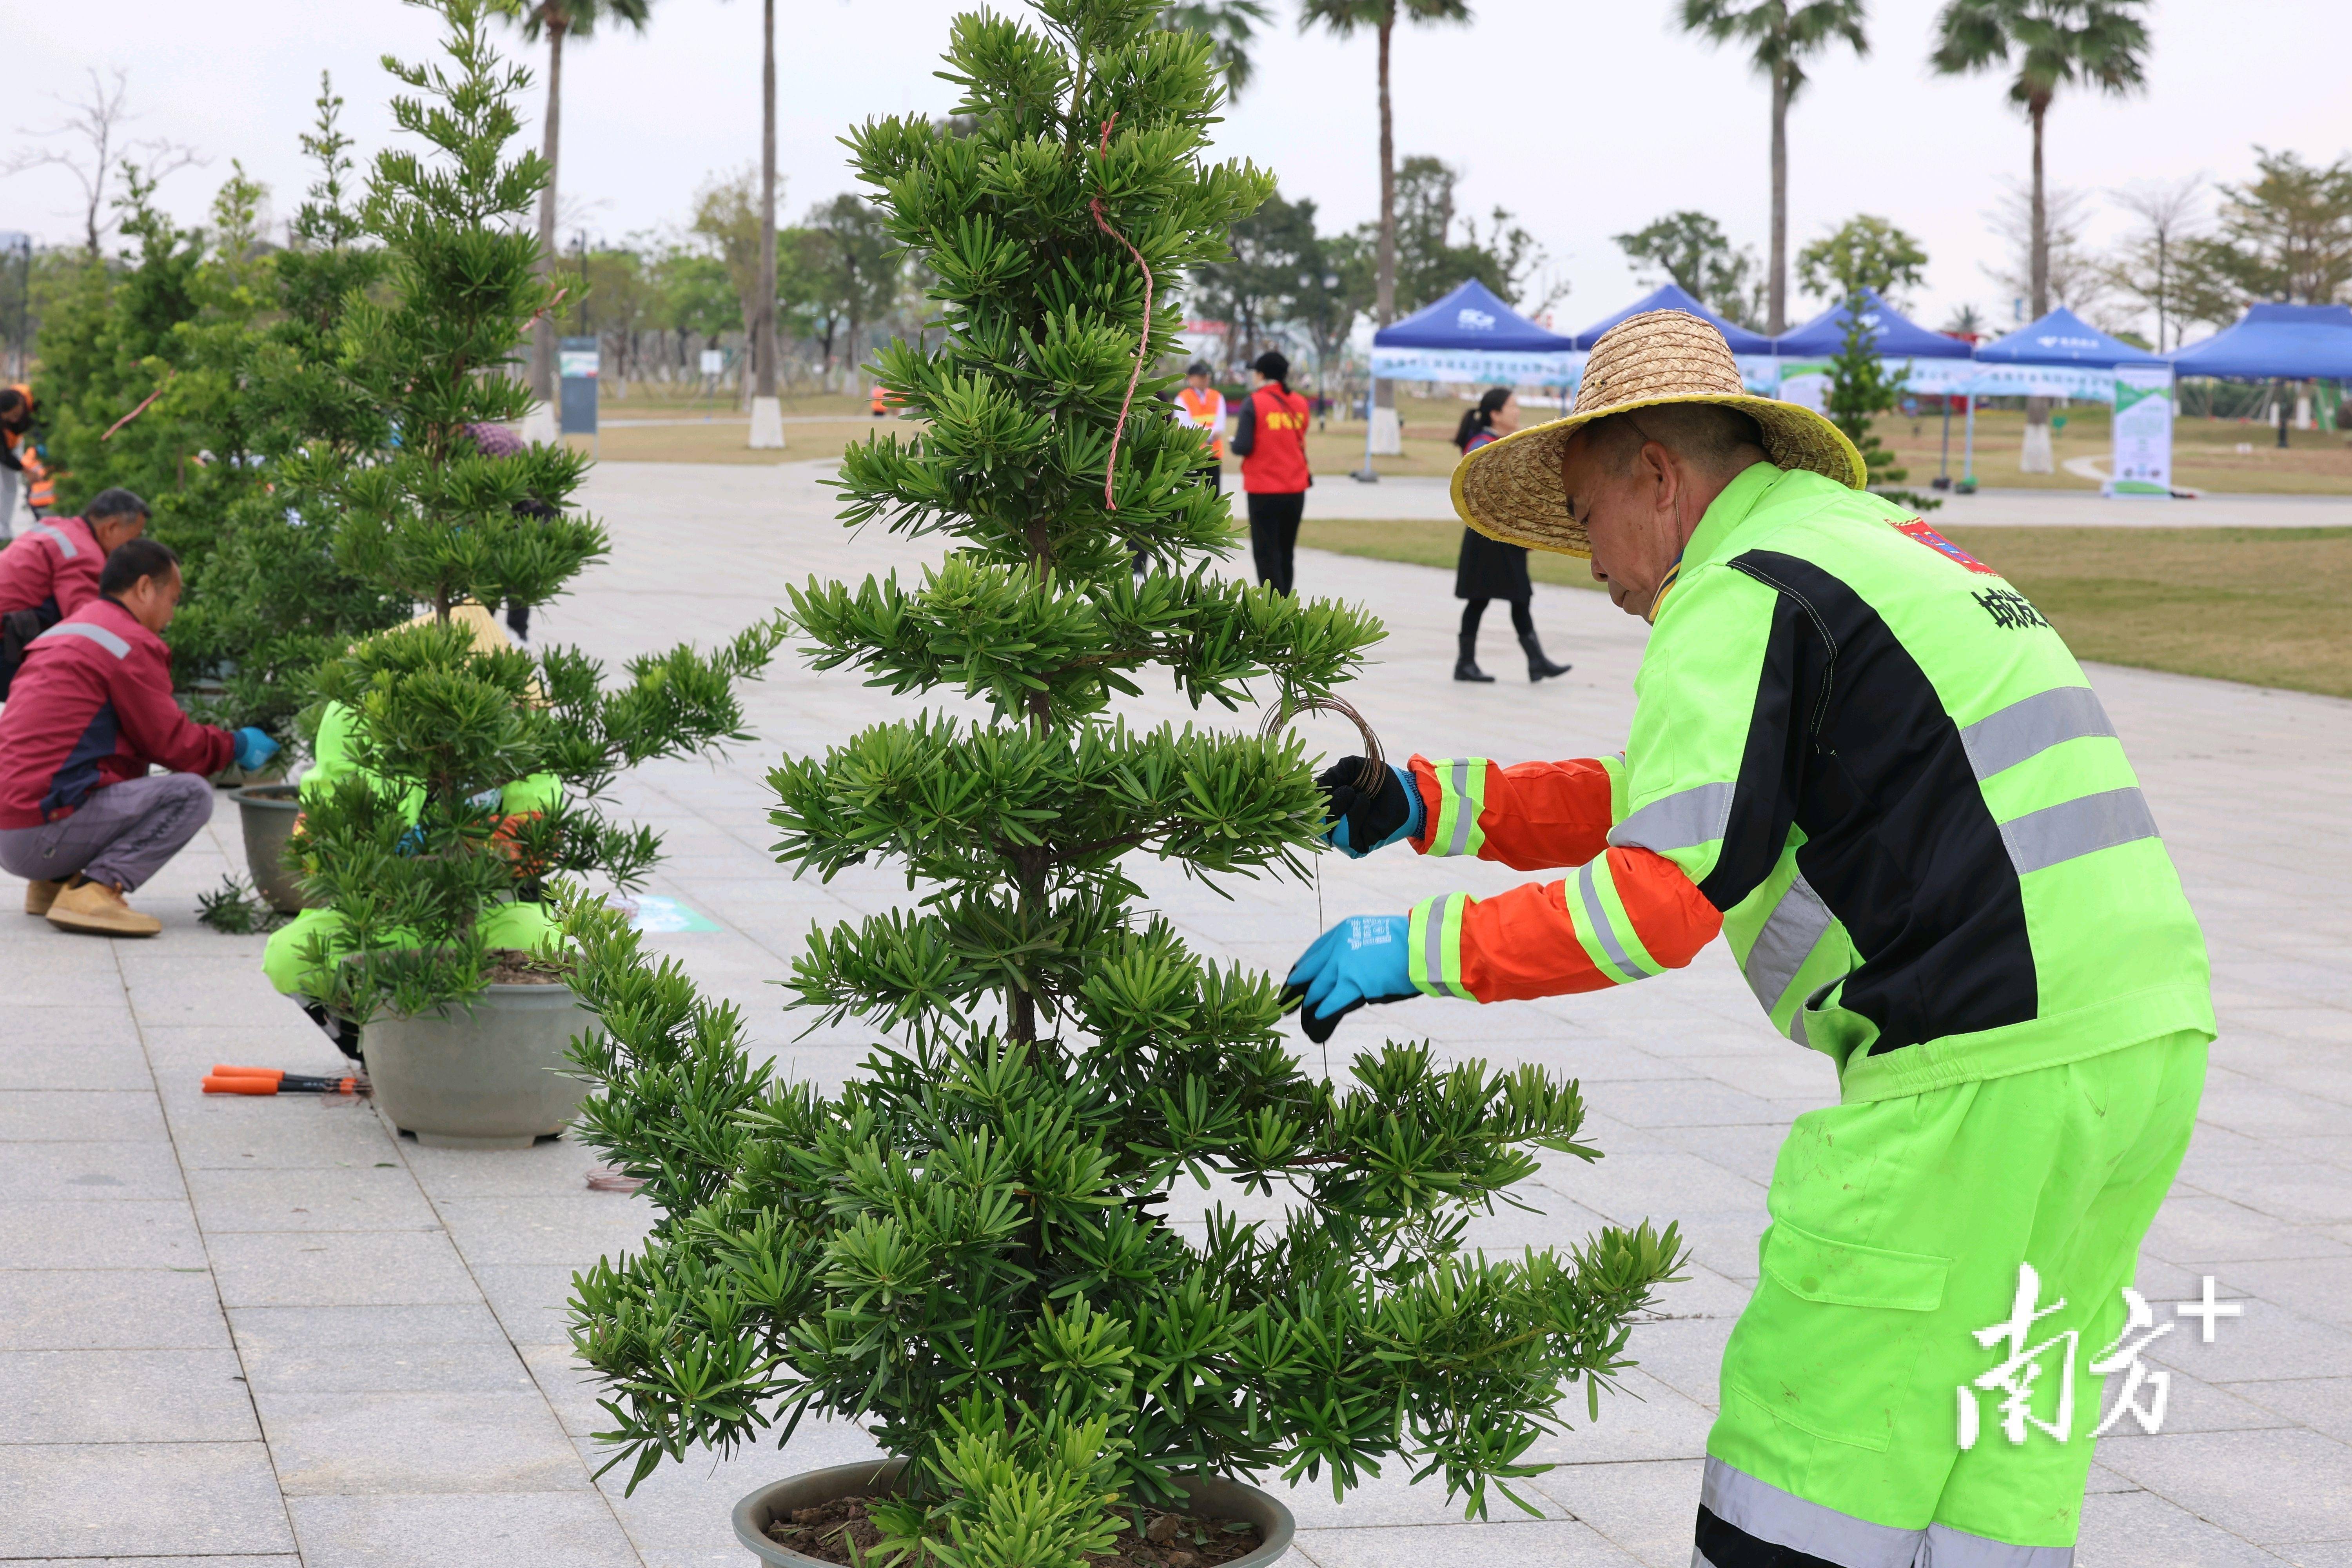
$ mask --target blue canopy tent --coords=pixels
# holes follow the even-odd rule
[[[1967,360],[1972,355],[1968,342],[1920,327],[1888,306],[1873,290],[1863,290],[1864,323],[1874,332],[1874,345],[1883,358],[1893,360]],[[1783,358],[1829,358],[1843,351],[1848,318],[1847,306],[1842,301],[1811,321],[1773,341],[1771,351]]]
[[[2243,380],[2284,379],[2352,380],[2352,305],[2305,306],[2268,303],[2251,305],[2240,321],[2200,343],[2183,348],[2168,356],[2177,374]]]
[[[1589,352],[1603,333],[1633,315],[1658,310],[1679,310],[1702,318],[1718,329],[1736,355],[1769,356],[1773,353],[1771,339],[1743,328],[1713,311],[1678,285],[1669,281],[1625,308],[1604,318],[1574,335],[1574,347]]]
[[[1977,395],[2034,395],[2111,399],[2114,392],[2113,368],[2120,364],[2157,367],[2165,363],[2158,356],[2098,330],[2063,307],[1975,351],[1978,376],[1969,390]]]
[[[1383,380],[1567,385],[1575,367],[1573,341],[1528,321],[1474,278],[1427,307],[1376,332],[1372,339],[1371,375]]]

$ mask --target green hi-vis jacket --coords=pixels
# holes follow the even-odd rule
[[[1838,1061],[1846,1101],[1875,1100],[2069,1061],[2179,1031],[2214,1032],[2203,940],[2114,728],[2060,636],[1996,573],[1891,503],[1816,475],[1754,465],[1708,507],[1660,605],[1636,684],[1638,707],[1622,763],[1535,765],[1542,780],[1485,763],[1414,762],[1431,808],[1427,852],[1475,853],[1519,866],[1585,864],[1579,878],[1486,900],[1433,899],[1414,913],[1414,981],[1433,994],[1534,994],[1517,975],[1548,966],[1554,991],[1637,980],[1687,961],[1717,913],[1750,987],[1778,1029]],[[1609,826],[1606,853],[1544,858],[1538,839],[1569,837],[1569,769]],[[1531,952],[1539,939],[1573,951],[1565,968]]]

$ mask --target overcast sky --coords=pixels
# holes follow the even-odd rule
[[[1760,252],[1769,217],[1767,91],[1740,60],[1672,30],[1669,0],[1474,0],[1474,26],[1400,33],[1394,66],[1398,153],[1440,155],[1465,170],[1467,205],[1507,205],[1543,244],[1571,289],[1558,320],[1576,326],[1617,310],[1637,291],[1611,237],[1677,207],[1698,207]],[[195,220],[234,158],[271,187],[281,217],[309,178],[298,151],[321,68],[331,70],[362,153],[389,135],[383,52],[417,56],[432,47],[434,18],[392,0],[226,0],[204,7],[147,0],[11,5],[6,32],[10,87],[0,98],[0,155],[24,146],[90,69],[127,68],[137,133],[194,144],[212,160],[167,182],[164,205]],[[1913,312],[1935,326],[1964,301],[2005,327],[2011,300],[1982,270],[2002,252],[1986,215],[2029,167],[2030,134],[1994,79],[1936,79],[1924,64],[1936,5],[1928,0],[1881,0],[1871,7],[1869,58],[1826,58],[1791,114],[1791,249],[1857,210],[1885,215],[1922,238],[1932,262]],[[2344,111],[2352,14],[2340,0],[2172,0],[2153,9],[2148,92],[2126,100],[2063,96],[2049,119],[2049,178],[2100,197],[2096,238],[2123,225],[2105,194],[2131,183],[2248,174],[2254,142],[2331,163],[2352,140]],[[578,223],[608,240],[681,222],[696,185],[759,154],[759,0],[656,0],[646,35],[608,34],[567,50],[562,186]],[[954,0],[779,0],[780,155],[788,219],[850,184],[835,137],[867,114],[944,109],[950,89],[932,76]],[[1296,33],[1296,0],[1272,0],[1277,22],[1258,42],[1258,79],[1220,132],[1223,149],[1273,168],[1288,196],[1314,198],[1330,227],[1371,218],[1377,205],[1374,45]],[[38,170],[0,181],[0,226],[66,241],[80,232],[75,185],[60,171]]]

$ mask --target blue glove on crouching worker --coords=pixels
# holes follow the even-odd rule
[[[1422,795],[1411,773],[1391,763],[1378,789],[1367,792],[1361,786],[1365,759],[1349,756],[1323,772],[1316,780],[1327,794],[1327,817],[1332,822],[1325,838],[1351,858],[1360,858],[1375,850],[1420,835],[1425,816]]]
[[[235,749],[232,761],[238,768],[248,771],[257,769],[278,752],[280,747],[269,735],[257,727],[247,726],[234,731]]]
[[[1319,1044],[1328,1039],[1341,1016],[1369,1003],[1391,1003],[1420,994],[1411,978],[1409,952],[1410,916],[1351,916],[1323,934],[1294,965],[1287,977],[1284,995],[1286,1005],[1299,1005],[1302,1027],[1309,1039]]]

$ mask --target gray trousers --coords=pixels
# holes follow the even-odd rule
[[[167,772],[95,789],[81,806],[63,820],[33,827],[0,829],[0,867],[23,879],[61,881],[78,873],[129,890],[138,888],[208,824],[213,811],[213,789],[203,775]]]

